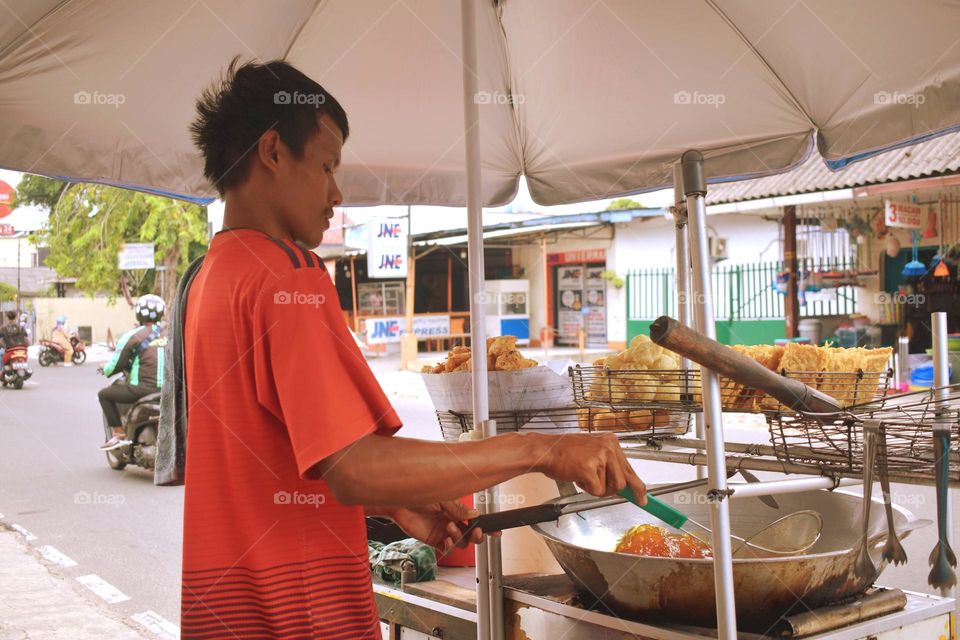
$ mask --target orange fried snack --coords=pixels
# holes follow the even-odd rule
[[[617,552],[645,556],[676,558],[712,558],[712,549],[708,544],[687,533],[676,534],[667,532],[664,528],[650,524],[641,524],[633,527],[626,532],[618,542],[614,550]]]

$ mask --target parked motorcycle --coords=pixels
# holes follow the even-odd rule
[[[65,353],[65,349],[57,343],[50,340],[41,340],[41,348],[38,355],[38,359],[41,366],[45,367],[64,362]],[[84,342],[74,335],[69,338],[74,351],[72,357],[73,364],[78,365],[83,364],[86,360],[87,356]]]
[[[125,432],[124,438],[132,443],[106,452],[107,464],[114,470],[123,470],[129,463],[151,471],[155,467],[157,437],[160,409],[160,391],[143,397],[132,404],[119,406]],[[113,433],[104,416],[103,422],[105,438],[109,439]],[[112,384],[124,384],[124,376],[120,375]]]
[[[3,387],[12,387],[19,390],[23,388],[24,382],[32,376],[32,371],[29,367],[28,362],[28,354],[26,346],[15,346],[7,348],[4,352],[2,364],[2,372],[0,372],[0,381]]]

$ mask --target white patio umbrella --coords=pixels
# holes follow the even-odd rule
[[[195,97],[234,55],[265,59],[285,57],[336,95],[349,113],[352,131],[339,180],[348,204],[467,204],[470,214],[471,293],[483,291],[480,206],[508,203],[525,174],[533,200],[546,205],[612,197],[672,185],[677,161],[685,149],[700,149],[706,161],[687,166],[694,292],[708,297],[702,188],[694,179],[700,168],[709,181],[781,172],[803,161],[815,147],[833,166],[960,126],[960,6],[955,2],[879,0],[768,0],[762,3],[739,0],[461,0],[286,0],[268,3],[249,0],[4,0],[0,8],[0,167],[160,192],[201,200],[213,196],[187,134]],[[724,500],[712,505],[720,638],[735,637],[727,506]],[[715,380],[703,374],[712,490],[724,490],[723,438]],[[474,371],[475,417],[486,419],[486,373],[482,357]],[[708,334],[713,326],[709,303],[695,305],[697,325]],[[475,345],[485,343],[479,307],[471,315]],[[485,590],[479,589],[480,634],[487,634]]]

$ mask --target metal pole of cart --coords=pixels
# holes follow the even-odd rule
[[[462,56],[462,71],[468,223],[468,261],[470,300],[470,325],[471,347],[474,353],[485,353],[486,335],[483,300],[484,286],[484,271],[479,119],[479,106],[475,100],[477,85],[476,7],[480,4],[467,0],[461,0]],[[502,637],[502,624],[498,634],[492,623],[491,595],[502,603],[499,593],[499,554],[496,554],[496,583],[492,579],[490,564],[490,543],[486,541],[476,546],[477,602],[477,640],[494,640],[496,634]],[[487,362],[486,357],[474,357],[472,371],[472,402],[475,427],[483,437],[495,436],[496,425],[489,420]],[[489,492],[479,492],[474,499],[482,513],[494,507],[487,499]]]
[[[674,216],[675,228],[676,276],[677,306],[677,316],[681,324],[685,326],[691,326],[691,316],[689,291],[690,271],[690,256],[687,235],[688,216],[686,211],[682,166],[677,162],[674,166],[674,205],[672,211]],[[695,415],[695,433],[698,438],[704,439],[702,412]],[[706,470],[704,466],[696,465],[696,472],[698,480],[706,477]],[[681,357],[680,370],[687,371],[691,365],[689,360]],[[684,393],[689,393],[690,389],[684,389]]]
[[[707,454],[712,540],[714,555],[714,580],[719,640],[735,640],[737,635],[734,594],[731,535],[727,490],[724,437],[719,382],[717,373],[701,366],[703,417]],[[691,308],[699,330],[709,338],[716,339],[716,332],[712,302],[711,272],[707,247],[706,212],[705,200],[706,184],[703,174],[703,156],[699,151],[691,150],[682,155],[683,183],[687,206],[690,250],[692,261],[691,292],[692,298]]]
[[[945,402],[944,398],[947,392],[944,388],[950,384],[948,350],[948,329],[946,312],[933,312],[931,316],[932,340],[934,363],[934,387],[939,389],[935,398],[938,412]],[[953,523],[953,509],[952,504],[955,490],[950,488],[948,483],[947,498],[945,508],[947,524],[947,542],[955,549],[955,539]],[[960,592],[956,586],[951,589],[941,588],[941,596],[955,598],[955,620],[960,619]]]

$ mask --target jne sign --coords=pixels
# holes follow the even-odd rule
[[[405,327],[405,317],[378,317],[365,319],[366,340],[368,344],[380,344],[392,342],[399,342]],[[450,316],[415,316],[413,326],[414,334],[421,338],[438,337],[450,335]]]
[[[390,218],[372,219],[368,224],[369,231],[368,239],[367,266],[368,276],[372,278],[404,278],[407,274],[407,223],[405,219]]]

